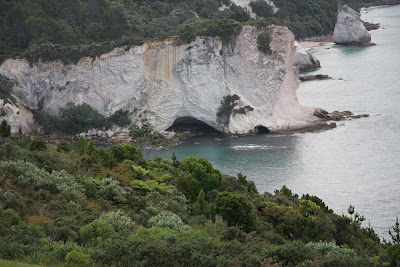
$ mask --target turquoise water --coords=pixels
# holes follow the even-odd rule
[[[369,223],[381,237],[388,238],[388,228],[395,223],[396,216],[400,216],[400,6],[367,9],[363,16],[366,20],[380,23],[383,28],[372,32],[372,37],[377,46],[364,48],[331,46],[319,47],[312,50],[321,62],[322,68],[314,73],[328,74],[336,80],[307,82],[301,84],[298,93],[299,100],[302,105],[323,108],[329,111],[340,110],[349,110],[355,113],[368,113],[371,117],[352,121],[340,122],[337,128],[325,132],[287,135],[252,136],[225,140],[218,142],[208,139],[191,140],[181,145],[163,151],[151,151],[148,157],[159,155],[169,159],[174,151],[179,160],[189,156],[204,157],[224,173],[232,175],[241,172],[255,182],[260,192],[271,192],[286,185],[296,193],[301,194],[309,193],[319,197],[338,214],[345,213],[349,204],[355,205],[356,211],[366,216],[365,227]]]

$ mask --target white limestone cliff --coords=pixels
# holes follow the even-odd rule
[[[337,44],[362,44],[367,43],[371,41],[371,35],[365,27],[362,22],[360,17],[360,13],[356,11],[345,5],[341,5],[339,4],[337,16],[337,20],[333,34],[332,41]]]
[[[305,126],[314,119],[312,115],[313,109],[306,109],[299,105],[296,95],[298,84],[298,69],[292,65],[295,51],[293,34],[285,27],[272,26],[267,29],[258,29],[254,27],[245,27],[226,44],[216,37],[199,37],[190,44],[180,44],[179,40],[173,38],[158,42],[149,42],[126,51],[125,47],[116,49],[95,59],[83,58],[76,64],[64,64],[60,62],[39,62],[32,66],[24,59],[8,59],[0,67],[0,73],[17,82],[13,94],[21,108],[35,110],[41,108],[45,111],[53,114],[70,102],[77,104],[86,103],[103,114],[108,116],[121,109],[133,112],[133,119],[137,121],[145,118],[159,130],[168,129],[177,118],[190,117],[199,120],[218,130],[238,134],[246,133],[261,125],[273,130],[301,127]],[[224,96],[234,94],[240,96],[240,106],[250,105],[254,110],[244,115],[231,115],[229,125],[221,125],[216,114]],[[266,30],[271,36],[270,48],[273,54],[266,55],[259,51],[257,45],[257,37]],[[27,115],[24,115],[25,121],[20,121],[20,125],[26,125]]]
[[[305,49],[296,41],[295,43],[296,51],[294,57],[294,65],[300,66],[299,67],[300,71],[307,71],[317,69],[321,67],[320,64],[319,60],[314,57],[314,55],[309,52]]]

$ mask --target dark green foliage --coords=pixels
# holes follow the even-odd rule
[[[206,194],[213,189],[217,189],[220,185],[222,180],[222,176],[220,172],[212,167],[210,162],[203,158],[198,159],[194,157],[188,157],[180,163],[178,170],[180,171],[176,178],[177,187],[185,194],[187,198],[194,202],[198,196],[200,190],[204,190]]]
[[[244,107],[237,107],[238,105],[237,101],[241,100],[240,99],[239,95],[233,94],[235,95],[229,95],[225,96],[221,102],[221,104],[217,112],[217,116],[219,119],[220,123],[224,125],[228,125],[229,124],[230,116],[233,115],[240,114],[245,115],[247,112],[255,110],[250,106],[248,105]]]
[[[233,14],[229,17],[232,19],[239,22],[246,22],[250,20],[250,15],[248,11],[241,7],[233,3],[230,8]]]
[[[3,120],[1,124],[0,125],[0,136],[4,138],[7,137],[9,137],[11,134],[11,129],[10,125],[8,125],[7,121]]]
[[[119,125],[117,126],[124,127],[129,126],[132,122],[129,117],[129,112],[127,111],[117,110],[114,114],[109,117],[109,121],[114,124]]]
[[[47,147],[46,142],[43,137],[39,136],[36,136],[31,142],[29,149],[32,151],[42,151],[47,150]]]
[[[221,105],[218,110],[217,115],[219,117],[226,116],[230,116],[237,105],[237,101],[241,98],[237,95],[236,94],[232,95],[229,95],[225,96],[221,102]]]
[[[393,245],[394,244],[400,244],[400,224],[397,216],[396,219],[395,225],[392,226],[392,229],[389,229],[389,234],[391,237]]]
[[[152,125],[146,120],[142,120],[142,126],[140,127],[136,125],[132,125],[130,128],[130,135],[134,141],[135,142],[140,144],[147,143],[151,144],[152,145],[160,145],[165,141],[165,137],[158,131],[154,129]]]
[[[247,11],[228,0],[189,0],[113,1],[76,0],[60,1],[49,1],[15,0],[15,1],[0,1],[0,63],[7,58],[20,56],[26,58],[31,63],[39,61],[60,60],[66,63],[75,63],[83,57],[95,57],[108,52],[117,47],[139,45],[145,40],[179,35],[182,26],[192,24],[196,27],[196,34],[218,36],[225,41],[240,27],[240,23],[246,23],[251,20]],[[333,29],[336,19],[338,0],[331,1],[325,0],[305,0],[300,2],[295,0],[277,0],[273,3],[278,6],[279,10],[275,16],[289,22],[298,38],[330,33]],[[254,12],[260,17],[272,17],[271,8],[265,1],[257,0],[250,2]],[[347,0],[343,2],[354,8],[359,8],[362,0]],[[187,41],[193,38],[192,27],[183,38]],[[229,10],[219,11],[219,7],[223,3],[230,6]],[[195,14],[200,14],[201,20],[197,19]],[[362,2],[370,2],[374,0],[366,0]]]
[[[125,143],[127,144],[117,145],[113,146],[109,148],[112,153],[117,161],[118,162],[122,162],[125,160],[130,160],[135,163],[138,164],[144,164],[144,160],[142,154],[142,152],[135,146],[131,144]]]
[[[3,210],[3,208],[0,204],[0,234],[3,234],[8,231],[10,227],[18,225],[21,221],[21,220],[18,214],[12,209],[7,209]]]
[[[84,137],[80,137],[76,142],[74,142],[73,146],[73,150],[82,155],[85,153],[88,143],[86,139]]]
[[[390,265],[388,266],[393,267],[395,267],[400,265],[400,244],[396,244],[391,246],[388,248],[388,254],[390,258],[389,261]]]
[[[229,226],[241,226],[247,232],[256,230],[257,228],[256,216],[252,211],[252,206],[245,197],[239,194],[231,192],[221,192],[217,197],[215,201],[217,214],[220,214],[223,218],[227,222]]]
[[[187,43],[189,43],[193,41],[196,37],[196,28],[192,25],[187,24],[183,25],[179,32],[180,39]]]
[[[76,106],[72,103],[68,103],[66,107],[60,109],[59,113],[60,123],[60,127],[63,132],[74,134],[86,131],[91,128],[107,128],[110,126],[108,122],[104,116],[97,111],[92,108],[87,104],[84,104]]]
[[[318,197],[307,194],[305,195],[303,195],[301,199],[304,199],[313,201],[315,203],[322,209],[326,212],[333,213],[333,210],[328,208],[323,201],[319,198]]]
[[[2,99],[6,102],[4,103],[11,103],[9,102],[16,104],[16,100],[15,99],[11,94],[12,90],[14,86],[14,82],[5,76],[1,74],[0,75],[0,99]],[[0,52],[1,50],[1,42],[0,44]],[[1,58],[0,59],[0,65],[1,63]]]
[[[63,140],[63,141],[60,142],[57,146],[57,151],[60,152],[68,152],[70,151],[70,147],[68,143],[67,142]]]
[[[261,0],[258,0],[250,2],[250,5],[253,11],[257,16],[266,18],[268,17],[272,17],[274,14],[272,7],[265,1]]]
[[[85,243],[93,243],[109,238],[116,233],[112,225],[107,222],[103,220],[94,220],[94,221],[88,224],[81,227],[79,231],[79,235],[82,242]]]
[[[200,26],[203,29],[199,31],[199,35],[204,36],[216,36],[220,38],[221,40],[226,41],[230,38],[230,36],[236,32],[240,29],[241,29],[241,25],[237,21],[230,19],[223,19],[219,20],[213,19],[201,23]]]
[[[58,131],[65,133],[74,134],[84,132],[92,128],[109,129],[114,123],[122,127],[130,125],[131,121],[129,118],[129,112],[120,110],[116,112],[108,118],[101,114],[85,103],[81,105],[76,105],[70,102],[63,108],[59,109],[59,115],[53,115],[43,112],[35,112],[34,118],[43,128],[46,133],[52,133]]]
[[[269,47],[270,41],[270,37],[268,32],[264,32],[257,37],[257,41],[258,49],[265,54],[271,54],[270,45]]]
[[[205,199],[205,194],[203,189],[200,191],[195,203],[193,204],[193,208],[197,215],[198,214],[203,214],[207,212],[207,203]]]

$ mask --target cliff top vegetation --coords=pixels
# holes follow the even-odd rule
[[[247,10],[234,4],[229,0],[126,0],[67,0],[63,1],[49,0],[13,0],[15,1],[0,1],[0,62],[9,57],[23,56],[32,62],[43,60],[62,60],[66,62],[75,62],[85,56],[94,57],[110,51],[116,47],[136,45],[141,44],[144,40],[172,36],[181,36],[184,41],[189,41],[198,35],[220,36],[222,40],[226,39],[243,24],[247,24],[253,20]],[[305,0],[301,1],[291,0],[274,0],[275,5],[280,9],[275,15],[271,7],[263,1],[255,0],[250,3],[259,18],[274,18],[273,22],[290,25],[295,34],[299,38],[330,33],[333,29],[336,19],[338,0],[331,1],[325,0]],[[345,0],[344,2],[357,9],[361,4],[361,0]],[[218,10],[224,4],[230,7],[222,11]]]

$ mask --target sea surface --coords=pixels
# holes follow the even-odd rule
[[[311,50],[321,62],[322,68],[310,74],[327,74],[335,80],[305,82],[300,85],[298,96],[300,104],[313,107],[320,107],[330,111],[340,111],[349,110],[355,113],[368,113],[370,117],[351,121],[339,122],[337,128],[323,132],[287,135],[264,135],[235,138],[217,142],[212,139],[194,139],[166,150],[144,152],[149,158],[158,155],[169,159],[174,151],[180,161],[189,156],[204,157],[223,173],[235,175],[240,171],[255,182],[260,192],[272,192],[286,184],[294,193],[301,195],[308,193],[319,197],[338,214],[347,214],[347,209],[350,204],[354,205],[356,211],[365,216],[364,226],[371,225],[381,238],[389,239],[388,230],[395,222],[396,216],[400,216],[400,5],[391,7],[376,7],[363,10],[362,18],[368,21],[380,23],[381,29],[372,31],[372,40],[378,46],[368,47],[346,47],[331,45],[315,48]]]

